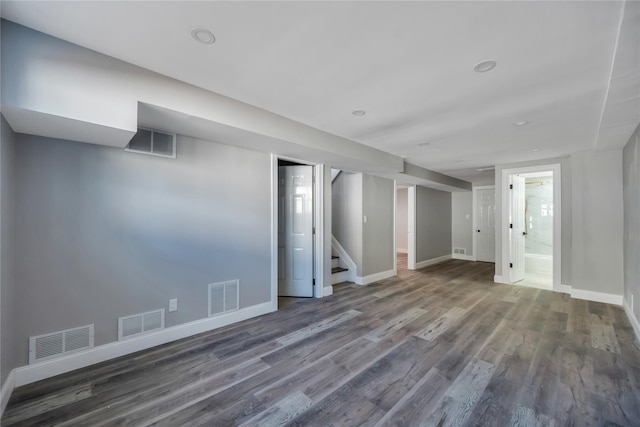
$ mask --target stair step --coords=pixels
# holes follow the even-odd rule
[[[339,266],[339,257],[335,256],[332,255],[331,263],[331,267],[334,268]]]
[[[333,267],[332,270],[332,274],[334,274],[339,273],[344,271],[348,271],[348,269],[347,268],[339,267]]]

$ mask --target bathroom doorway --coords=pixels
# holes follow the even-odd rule
[[[501,276],[496,276],[498,282],[515,284],[563,292],[561,281],[561,238],[562,234],[561,199],[561,164],[549,164],[502,170],[502,186],[507,191],[502,191],[502,217],[500,227],[503,231],[501,238]]]
[[[549,290],[553,290],[553,218],[554,214],[553,181],[553,171],[538,172],[523,174],[525,181],[525,240],[524,279],[522,284],[530,286]]]

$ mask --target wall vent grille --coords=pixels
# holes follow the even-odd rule
[[[29,338],[29,364],[58,357],[62,355],[83,350],[94,346],[94,324],[84,326],[32,337]]]
[[[209,317],[219,315],[227,312],[234,311],[239,309],[239,281],[237,278],[236,280],[214,283],[208,285],[208,297],[209,295],[208,313]]]
[[[138,128],[137,132],[125,148],[125,151],[143,154],[172,158],[176,158],[176,134],[145,128]]]
[[[456,254],[465,255],[466,253],[466,248],[453,248],[453,253]]]
[[[165,310],[163,309],[118,318],[118,340],[126,339],[135,336],[151,332],[165,327]]]

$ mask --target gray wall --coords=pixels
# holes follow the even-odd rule
[[[408,251],[408,188],[398,188],[396,198],[396,250],[405,252]]]
[[[453,192],[451,196],[452,224],[452,247],[461,248],[466,248],[466,255],[473,255],[473,192]]]
[[[636,318],[640,318],[640,192],[640,127],[638,127],[624,148],[623,153],[623,165],[624,229],[624,294],[627,304],[631,305],[632,294],[634,305],[633,309]]]
[[[452,200],[451,193],[419,186],[416,186],[416,263],[451,254],[452,242]]]
[[[502,275],[502,229],[500,225],[502,220],[502,170],[507,169],[534,166],[557,164],[561,164],[561,210],[562,214],[561,257],[562,266],[561,271],[561,283],[565,285],[572,285],[572,236],[573,232],[572,227],[572,166],[570,157],[558,158],[510,164],[496,165],[495,174],[495,200],[496,246],[495,269],[496,275]]]
[[[395,265],[394,240],[394,215],[395,207],[394,202],[395,185],[393,180],[369,175],[363,175],[363,215],[367,216],[367,223],[363,225],[363,271],[361,276],[367,276],[386,271],[393,270]]]
[[[95,344],[100,345],[117,340],[117,317],[168,307],[169,298],[179,298],[179,311],[166,314],[166,325],[171,326],[207,317],[207,283],[240,278],[240,306],[244,308],[270,300],[270,181],[270,155],[178,136],[177,160],[129,153],[119,149],[18,134],[16,146],[16,234],[16,273],[14,329],[16,340],[14,354],[22,365],[27,363],[27,340],[29,336],[95,323]]]
[[[4,383],[10,371],[19,365],[18,360],[11,351],[14,346],[14,329],[16,325],[13,318],[14,312],[14,261],[13,250],[15,241],[13,208],[14,192],[14,163],[15,135],[2,115],[0,117],[0,210],[0,315],[0,386]]]
[[[624,229],[622,167],[622,149],[597,152],[585,152],[572,155],[573,242],[572,262],[573,266],[572,286],[578,289],[601,292],[619,295],[623,295],[623,237]]]
[[[332,234],[349,255],[357,267],[357,275],[362,277],[362,245],[363,239],[362,234],[363,190],[362,192],[363,181],[362,174],[349,173],[344,171],[337,176],[332,185]]]

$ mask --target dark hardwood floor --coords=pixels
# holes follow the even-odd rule
[[[333,296],[319,300],[310,299],[291,301],[278,312],[16,389],[2,419],[3,426],[24,425],[94,426],[131,425],[187,426],[366,425],[446,426],[451,425],[488,426],[640,426],[640,349],[624,311],[616,306],[571,299],[567,295],[542,290],[493,284],[494,264],[452,260],[414,272],[402,269],[397,277],[366,286],[337,285]]]

